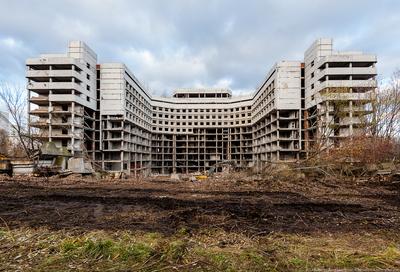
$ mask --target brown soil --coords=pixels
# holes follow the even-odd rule
[[[260,185],[253,181],[248,181],[217,178],[196,183],[185,181],[177,182],[159,179],[140,181],[125,180],[121,181],[102,181],[79,179],[36,178],[22,179],[0,178],[0,224],[13,228],[26,226],[31,227],[46,227],[57,230],[64,229],[80,231],[93,230],[137,230],[161,232],[168,235],[184,227],[188,230],[200,230],[204,228],[220,228],[225,230],[246,233],[253,235],[275,232],[304,233],[321,232],[353,232],[381,230],[400,231],[400,191],[395,185],[368,183],[331,182],[327,181],[277,182]]]

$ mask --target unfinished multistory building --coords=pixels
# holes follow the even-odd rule
[[[373,101],[376,87],[376,56],[372,55],[364,54],[360,52],[333,52],[332,39],[319,39],[306,51],[304,64],[305,76],[305,114],[306,126],[304,136],[306,149],[327,147],[339,144],[341,139],[362,133],[366,123],[365,115],[371,113],[371,102]]]
[[[124,171],[135,175],[149,173],[151,168],[151,147],[151,127],[152,115],[151,98],[147,92],[139,82],[127,68],[122,64],[114,63],[98,64],[98,81],[100,120],[100,147],[95,157],[96,161],[100,162],[104,170],[109,171]]]
[[[282,61],[275,64],[259,87],[252,94],[234,97],[229,89],[201,88],[176,89],[171,98],[152,96],[123,63],[97,63],[96,54],[82,42],[71,42],[67,55],[42,55],[38,58],[27,60],[27,72],[31,119],[30,124],[41,129],[38,136],[59,146],[65,146],[76,156],[88,155],[98,166],[107,171],[124,172],[135,175],[199,171],[203,171],[226,161],[240,167],[248,167],[272,161],[297,161],[320,142],[327,146],[339,143],[339,139],[354,135],[360,131],[364,121],[363,116],[370,113],[369,108],[376,85],[376,57],[358,52],[333,52],[331,39],[319,39],[306,51],[304,61]]]
[[[254,161],[258,163],[262,163],[270,161],[289,160],[295,160],[299,159],[301,147],[301,126],[300,122],[301,110],[301,62],[287,62],[283,61],[276,64],[267,76],[261,87],[257,90],[252,98],[252,110],[253,114],[252,123],[254,141],[253,146]]]
[[[91,49],[82,42],[70,42],[67,54],[50,54],[42,55],[37,58],[31,58],[26,61],[28,85],[27,83],[29,102],[30,126],[40,128],[40,133],[36,136],[41,138],[46,141],[54,142],[56,145],[68,147],[73,155],[81,155],[84,153],[92,157],[94,149],[94,129],[95,111],[97,110],[96,95],[96,70],[97,56]],[[36,107],[31,107],[31,104],[36,105]]]
[[[199,171],[208,169],[222,161],[233,161],[239,165],[248,166],[252,163],[252,139],[251,116],[251,96],[241,97],[233,97],[230,91],[226,89],[178,89],[174,93],[172,98],[153,98],[153,129],[152,152],[152,171],[161,173]]]

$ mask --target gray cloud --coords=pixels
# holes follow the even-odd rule
[[[350,0],[302,0],[268,1],[264,0],[244,1],[215,0],[203,1],[189,0],[185,1],[173,0],[166,1],[82,0],[48,1],[40,0],[0,0],[0,80],[24,81],[24,59],[41,53],[64,52],[69,40],[78,39],[86,41],[98,54],[100,62],[115,61],[124,62],[136,76],[156,93],[166,93],[177,87],[204,86],[227,86],[238,93],[252,90],[257,86],[274,63],[282,59],[301,60],[307,47],[318,37],[333,37],[337,50],[360,50],[378,55],[380,76],[387,77],[399,66],[400,45],[396,40],[400,35],[400,1]]]

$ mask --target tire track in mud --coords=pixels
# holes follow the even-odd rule
[[[35,187],[23,187],[23,193],[18,194],[18,185],[0,186],[0,216],[6,220],[10,226],[15,227],[27,225],[35,227],[44,226],[55,229],[71,228],[76,229],[133,229],[157,231],[165,233],[173,233],[178,228],[184,226],[194,229],[209,227],[217,227],[240,232],[269,232],[274,231],[297,232],[328,231],[356,231],[360,229],[398,228],[399,222],[393,219],[393,214],[381,209],[370,207],[357,203],[345,203],[334,200],[328,201],[314,201],[298,193],[288,192],[262,192],[258,191],[238,192],[221,192],[173,190],[124,189],[106,190],[102,188],[72,188],[68,190],[55,188]],[[194,195],[203,197],[190,197]]]

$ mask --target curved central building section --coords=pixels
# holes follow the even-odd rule
[[[220,162],[229,161],[240,166],[249,166],[252,161],[252,143],[251,114],[252,96],[232,97],[231,91],[226,89],[179,89],[174,91],[172,98],[154,97],[152,102],[153,108],[152,171],[159,173],[201,171],[206,170]]]

